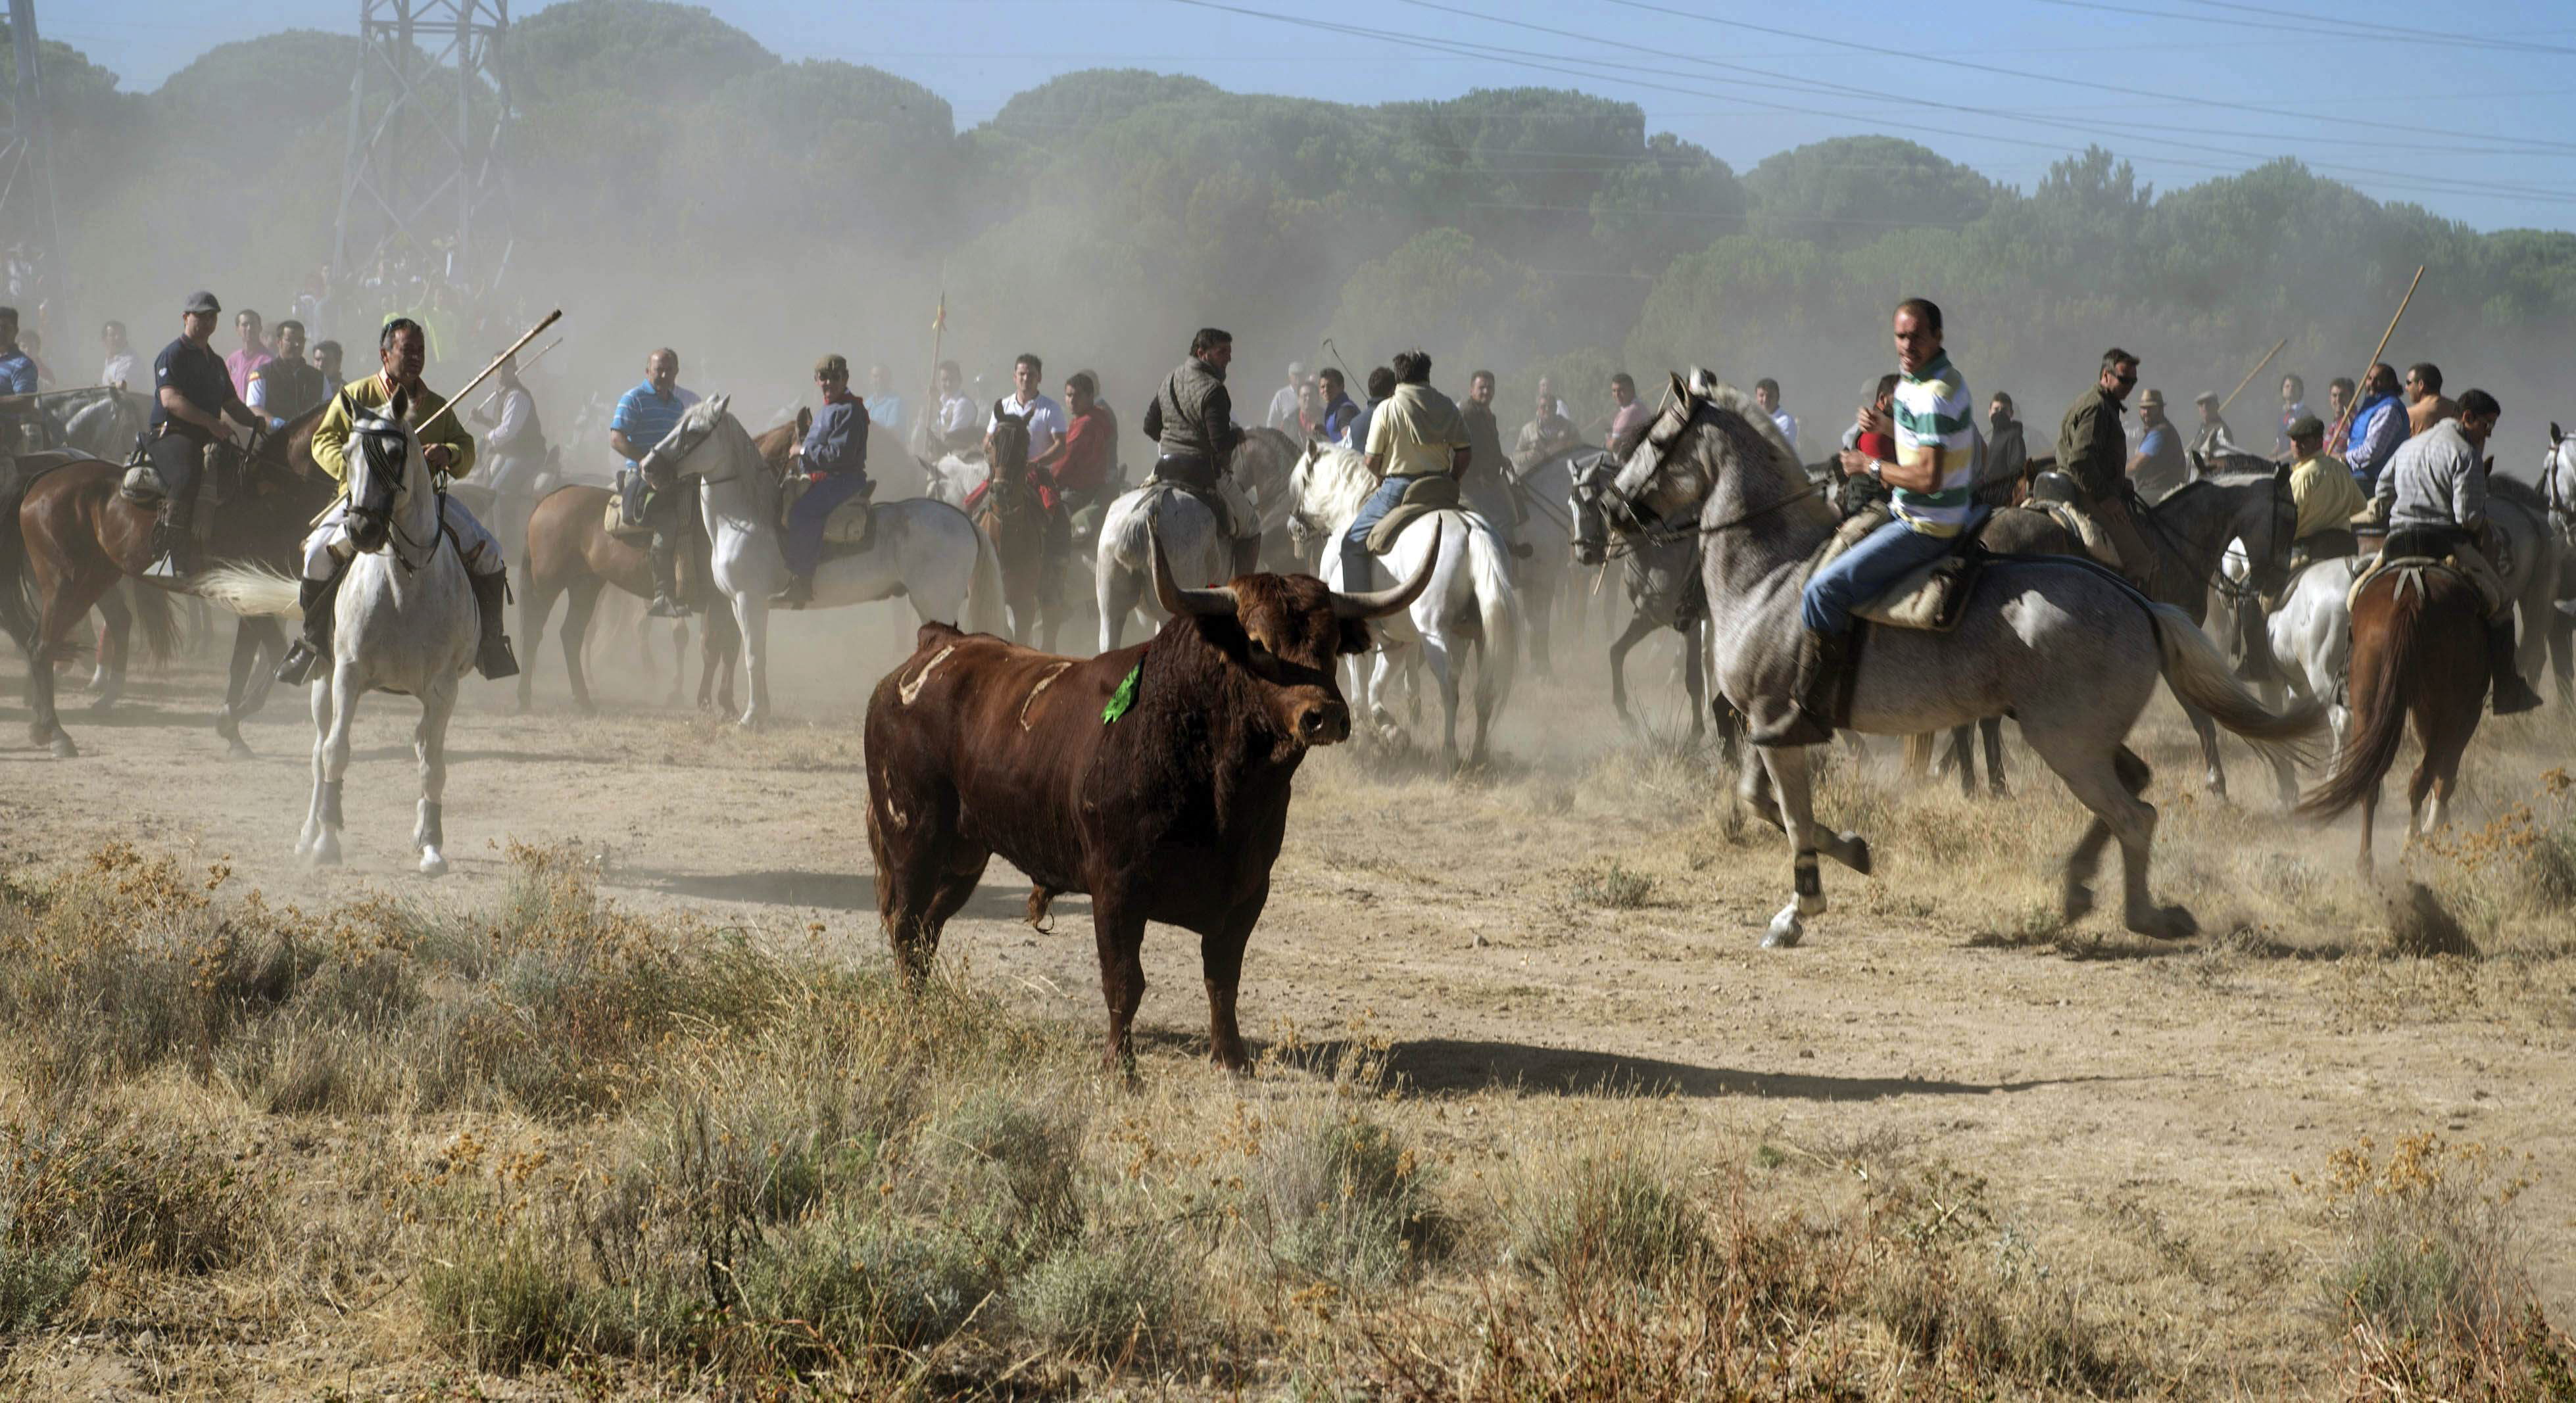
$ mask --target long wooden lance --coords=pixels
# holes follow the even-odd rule
[[[527,358],[521,369],[535,365],[554,349],[562,345],[563,337],[557,338]],[[478,411],[489,406],[499,395],[501,387],[496,387],[477,407]]]
[[[2425,265],[2419,266],[2389,325],[2355,383],[2351,399],[2326,440],[2328,446],[2345,442],[2350,424],[2362,401],[2362,391],[2372,367],[2378,364],[2425,271]]]
[[[448,416],[486,379],[496,372],[500,366],[561,318],[563,312],[558,308],[550,312],[536,325],[493,360],[435,412],[414,428],[415,437],[440,419]]]
[[[934,336],[929,375],[925,380],[926,389],[921,406],[915,412],[915,425],[912,437],[914,454],[921,455],[929,447],[929,425],[938,412],[937,374],[942,354],[946,318],[944,289],[940,292],[933,325]]]
[[[2286,345],[2287,338],[2284,337],[2276,343],[2256,365],[2223,400],[2218,412],[2222,415],[2234,400]]]

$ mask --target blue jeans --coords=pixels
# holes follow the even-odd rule
[[[1369,553],[1367,543],[1370,533],[1400,502],[1406,490],[1417,479],[1413,476],[1388,476],[1366,500],[1342,541],[1343,577],[1342,588],[1347,591],[1369,589]]]
[[[826,475],[812,483],[791,509],[780,549],[789,569],[795,575],[811,577],[821,558],[825,524],[832,511],[853,498],[872,492],[872,482],[862,474],[853,472]]]
[[[1899,521],[1888,522],[1811,576],[1801,595],[1801,619],[1810,631],[1840,635],[1850,630],[1853,609],[1879,596],[1909,573],[1950,553],[1959,542],[1959,537],[1936,537],[1919,532]]]

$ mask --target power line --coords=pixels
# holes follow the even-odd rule
[[[2362,21],[2316,16],[2299,16],[2301,23],[2273,23],[2211,15],[2195,15],[2101,3],[2096,0],[2041,0],[2045,3],[2075,8],[2295,34],[2313,34],[2319,25],[2331,30],[2368,30],[2369,34],[2346,33],[2344,37],[2365,37],[2416,44],[2483,50],[2576,53],[2576,48],[2385,26]],[[2257,7],[2227,4],[2221,8],[2251,10]],[[2194,3],[2215,3],[2215,0],[2190,0]],[[2255,11],[2266,13],[2296,14],[2282,11]]]

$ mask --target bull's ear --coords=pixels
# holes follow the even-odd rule
[[[1342,655],[1355,655],[1367,653],[1374,646],[1367,623],[1354,619],[1340,621],[1340,634],[1336,652]]]

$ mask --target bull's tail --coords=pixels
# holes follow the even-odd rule
[[[1003,587],[997,554],[987,535],[968,518],[968,528],[975,552],[966,600],[964,627],[969,632],[1008,637],[1008,626],[1004,608]]]
[[[301,618],[300,581],[294,576],[261,563],[228,563],[208,571],[195,582],[195,593],[228,612],[247,617],[267,616]]]
[[[2148,611],[2161,655],[2161,672],[2178,698],[2208,714],[2217,724],[2245,740],[2267,760],[2280,756],[2304,762],[2325,722],[2324,704],[2312,699],[2295,700],[2285,711],[2273,712],[2236,677],[2223,654],[2186,612],[2172,605],[2141,600]]]
[[[1467,558],[1483,639],[1483,657],[1478,680],[1479,712],[1489,717],[1498,713],[1508,698],[1518,667],[1522,621],[1516,591],[1512,584],[1501,538],[1488,524],[1470,515],[1466,520]]]
[[[128,589],[135,625],[139,632],[144,658],[155,666],[166,662],[177,652],[180,640],[180,628],[170,592],[147,586]]]
[[[2380,645],[2365,656],[2356,648],[2348,682],[2355,722],[2325,779],[2298,803],[2299,814],[2328,820],[2354,807],[2375,792],[2396,760],[2416,684],[2413,661],[2424,602],[2421,591],[2401,591],[2387,618]],[[2360,665],[2370,664],[2366,676]]]

